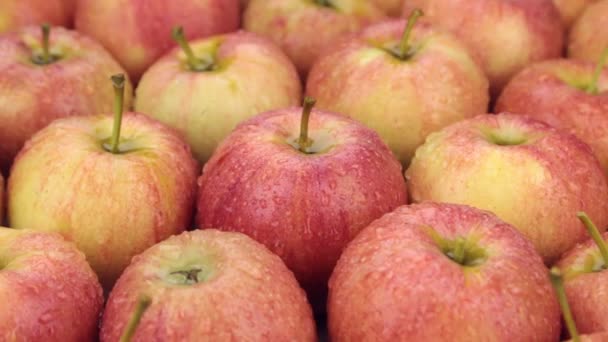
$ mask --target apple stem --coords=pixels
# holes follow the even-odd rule
[[[466,240],[461,237],[458,237],[455,242],[455,246],[453,254],[453,260],[457,263],[462,265],[463,264],[465,259],[466,245]]]
[[[310,117],[312,110],[316,103],[315,99],[311,97],[305,97],[303,104],[303,108],[301,118],[300,135],[298,140],[299,150],[304,153],[308,153],[308,148],[311,144],[311,141],[308,136],[308,130]]]
[[[556,292],[558,299],[559,304],[561,308],[566,326],[571,338],[575,342],[580,342],[580,338],[578,332],[568,301],[564,287],[562,274],[560,269],[557,267],[553,267],[550,271],[550,279],[553,286]]]
[[[407,24],[400,42],[399,49],[400,59],[406,59],[409,53],[411,48],[410,43],[410,39],[411,33],[416,23],[420,17],[424,15],[423,11],[419,9],[415,9],[410,15],[408,19]]]
[[[150,305],[152,301],[150,297],[146,296],[141,296],[136,303],[136,307],[120,339],[120,342],[130,342],[132,339],[140,322],[143,315]]]
[[[50,25],[45,23],[41,25],[42,35],[42,50],[43,54],[42,59],[44,64],[48,64],[51,63],[50,46],[50,33],[51,29]]]
[[[121,128],[123,114],[125,78],[124,74],[118,74],[111,77],[114,89],[115,96],[114,107],[114,118],[112,135],[111,140],[111,148],[110,152],[114,154],[119,153],[119,147]]]
[[[598,247],[601,255],[604,261],[604,268],[608,268],[608,247],[606,243],[603,239],[598,229],[589,217],[585,212],[580,212],[576,215],[582,222],[590,235]]]
[[[593,76],[592,80],[587,89],[587,92],[596,95],[599,93],[599,86],[598,88],[599,79],[603,70],[605,66],[608,61],[608,47],[606,47],[603,51],[601,55],[595,70]]]
[[[172,37],[180,47],[186,55],[187,59],[187,63],[190,69],[196,71],[206,71],[211,70],[213,65],[213,61],[206,60],[196,57],[192,49],[185,36],[183,27],[179,26],[172,29]]]

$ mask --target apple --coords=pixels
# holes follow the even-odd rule
[[[367,28],[358,36],[344,41],[327,50],[317,61],[310,72],[307,84],[307,93],[317,99],[319,108],[345,114],[376,130],[401,162],[407,166],[413,156],[417,147],[423,143],[427,135],[452,123],[487,112],[489,100],[489,83],[482,70],[471,56],[466,47],[450,34],[437,29],[427,23],[415,23],[422,12],[416,10],[407,22],[395,21],[378,24]]]
[[[599,59],[603,51],[608,45],[608,26],[606,19],[608,16],[608,0],[599,0],[589,5],[573,25],[570,31],[568,45],[568,57],[573,58],[587,60],[596,63]]]
[[[192,219],[198,167],[187,145],[175,132],[142,114],[128,113],[122,118],[124,76],[116,74],[113,78],[116,95],[114,120],[108,115],[74,117],[56,120],[29,140],[16,158],[8,180],[8,220],[11,227],[57,232],[76,244],[85,254],[89,262],[97,273],[105,289],[109,289],[133,257],[152,245],[188,228]]]
[[[522,115],[505,113],[496,115],[483,115],[450,126],[430,136],[424,145],[419,148],[406,174],[413,202],[432,201],[464,204],[493,212],[499,217],[514,226],[531,240],[547,264],[551,264],[577,243],[587,238],[585,227],[571,212],[586,211],[602,227],[608,226],[608,185],[603,170],[589,147],[573,135]]]
[[[436,0],[406,0],[403,10],[406,14],[416,8],[423,9],[428,19],[457,35],[481,61],[482,66],[490,80],[492,94],[496,97],[512,76],[533,62],[560,57],[563,49],[564,29],[560,15],[552,0]]]
[[[581,14],[588,5],[595,0],[553,0],[554,4],[560,13],[562,21],[566,28],[570,28],[574,22]]]
[[[65,0],[2,0],[0,3],[0,34],[20,29],[26,26],[35,25],[40,25],[46,23],[59,26],[69,26],[72,13],[71,9]]]
[[[601,235],[589,217],[584,213],[576,214],[586,226],[592,238],[578,245],[564,255],[555,265],[563,271],[565,292],[572,312],[572,318],[581,333],[588,334],[608,331],[608,323],[606,319],[608,309],[605,304],[608,300],[608,248],[605,240],[608,240],[608,233]]]
[[[404,0],[373,0],[372,2],[376,4],[376,6],[392,17],[399,17],[401,14],[402,9]]]
[[[294,107],[265,113],[243,122],[226,138],[206,165],[199,180],[197,223],[199,228],[213,228],[244,233],[267,246],[270,250],[279,255],[293,272],[316,305],[326,292],[327,280],[344,246],[364,227],[387,212],[407,202],[407,192],[400,165],[375,132],[344,116],[312,109],[315,100],[306,97],[303,109]]]
[[[0,313],[0,341],[93,341],[97,335],[97,321],[103,305],[103,296],[101,287],[95,274],[87,263],[83,254],[71,243],[66,242],[59,234],[43,233],[25,229],[17,230],[0,227]]]
[[[608,140],[606,136],[608,129],[608,70],[602,71],[603,66],[608,58],[608,48],[602,62],[596,68],[591,62],[564,59],[547,61],[529,66],[513,78],[505,88],[497,102],[495,112],[508,112],[524,114],[545,122],[555,127],[569,131],[577,136],[589,145],[600,162],[606,174],[608,174]]]
[[[301,75],[305,77],[313,63],[326,46],[341,38],[358,32],[365,26],[382,20],[386,18],[385,14],[371,1],[367,0],[250,0],[243,19],[243,25],[246,30],[270,37],[275,42],[284,50],[294,63]]]
[[[531,243],[513,227],[490,214],[467,206],[429,203],[401,207],[379,219],[363,230],[345,249],[330,279],[328,309],[329,332],[332,341],[556,341],[560,335],[560,316],[559,307],[547,275],[548,271]]]
[[[174,46],[170,33],[173,26],[182,25],[195,39],[237,30],[240,24],[239,0],[183,0],[179,1],[169,0],[144,1],[138,0],[78,0],[78,4],[75,18],[75,25],[78,30],[95,38],[103,44],[118,60],[126,69],[133,80],[138,81],[143,73],[159,58]]]
[[[102,321],[100,338],[101,342],[118,341],[120,336],[132,337],[132,341],[266,341],[316,341],[316,330],[310,305],[293,275],[281,260],[261,244],[242,234],[209,229],[187,232],[170,238],[150,248],[136,257],[121,276],[109,297]],[[151,302],[140,318],[137,313],[143,311],[139,299],[142,296],[151,298]],[[136,329],[127,328],[135,325]]]
[[[145,113],[179,131],[190,144],[195,155],[200,163],[205,163],[218,145],[235,127],[238,123],[261,112],[298,105],[301,101],[302,87],[295,67],[279,48],[267,39],[243,31],[194,41],[191,45],[187,42],[182,28],[176,28],[173,33],[183,51],[174,50],[156,63],[144,74],[137,89],[136,111]]]
[[[13,159],[28,138],[54,120],[61,117],[94,114],[111,111],[112,107],[113,92],[105,86],[110,75],[124,71],[121,67],[101,45],[77,32],[59,28],[54,28],[45,25],[41,27],[28,27],[15,32],[0,36],[0,79],[0,122],[0,170],[8,171]],[[126,87],[125,106],[129,107],[132,100],[132,87],[127,80]]]
[[[5,193],[4,186],[5,188],[4,182],[4,178],[1,172],[0,173],[0,225],[2,225],[4,221],[4,201]]]

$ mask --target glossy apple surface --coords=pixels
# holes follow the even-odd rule
[[[603,51],[608,45],[608,24],[605,19],[608,18],[608,0],[599,0],[589,5],[576,21],[572,27],[569,35],[568,50],[568,57],[573,58],[586,60],[597,63]]]
[[[449,33],[445,33],[427,23],[417,23],[411,33],[409,54],[405,58],[395,55],[392,49],[398,46],[405,27],[405,21],[393,21],[368,27],[357,37],[344,41],[328,50],[319,58],[310,72],[307,84],[307,94],[316,98],[319,108],[345,114],[376,130],[401,162],[407,165],[413,156],[417,147],[421,145],[429,134],[450,124],[486,112],[489,100],[488,81],[482,70],[473,59],[465,46]]]
[[[87,263],[83,254],[72,244],[65,241],[60,235],[36,232],[31,230],[17,230],[0,227],[0,313],[0,341],[93,341],[97,334],[97,322],[103,306],[102,290],[95,274]]]
[[[493,96],[497,96],[512,76],[531,63],[562,56],[564,29],[560,15],[552,0],[406,0],[404,6],[406,14],[418,7],[423,10],[426,18],[454,33],[480,58],[482,67],[489,77]]]
[[[210,229],[183,233],[154,246],[135,258],[120,278],[110,296],[104,313],[100,341],[118,341],[131,316],[140,295],[146,295],[152,298],[152,303],[143,316],[133,338],[133,342],[158,340],[167,341],[223,341],[228,340],[245,341],[316,341],[316,331],[311,309],[302,290],[293,275],[279,258],[262,245],[242,234],[225,232]]]
[[[600,162],[604,170],[608,175],[608,139],[605,134],[608,130],[608,70],[604,71],[599,79],[597,93],[590,93],[587,89],[592,81],[595,65],[590,62],[563,59],[542,62],[529,67],[514,77],[504,90],[497,102],[496,112],[508,112],[524,114],[574,134],[589,145]]]
[[[171,38],[171,29],[178,25],[183,26],[193,39],[234,31],[238,29],[240,21],[239,0],[158,0],[154,1],[144,0],[79,0],[75,20],[75,25],[78,30],[93,37],[103,44],[117,59],[125,68],[134,81],[138,81],[142,74],[159,58],[175,45]]]
[[[190,68],[185,54],[180,50],[174,50],[156,63],[145,73],[137,89],[136,111],[147,114],[176,129],[186,138],[199,162],[203,163],[207,161],[217,146],[235,127],[238,123],[261,112],[298,105],[301,101],[302,86],[294,66],[284,53],[269,40],[244,31],[237,33],[219,36],[192,42],[191,47],[197,58],[208,58],[212,63],[206,71],[197,71]]]
[[[308,153],[299,152],[296,141],[299,135],[301,108],[291,108],[262,114],[242,123],[220,146],[210,161],[206,164],[199,182],[197,223],[199,228],[213,228],[244,233],[261,242],[282,258],[311,296],[326,291],[326,282],[344,246],[366,225],[407,201],[407,193],[400,166],[375,132],[346,117],[315,110],[310,116],[309,135],[314,143]]]
[[[0,34],[19,29],[26,26],[33,25],[39,25],[46,23],[53,25],[66,27],[70,25],[70,21],[72,13],[72,8],[68,5],[66,0],[2,0],[0,3]]]
[[[573,135],[556,129],[544,123],[521,115],[511,114],[484,115],[452,125],[430,136],[422,147],[418,150],[406,175],[412,199],[416,202],[428,200],[469,205],[490,211],[517,228],[532,241],[543,258],[549,264],[555,261],[578,242],[587,239],[586,229],[573,213],[585,210],[603,231],[608,225],[608,187],[602,168],[589,147]]]
[[[111,116],[92,116],[68,118],[55,121],[30,139],[15,160],[8,182],[8,217],[11,227],[57,232],[76,244],[84,253],[107,291],[134,256],[152,245],[188,228],[191,221],[196,183],[197,166],[187,145],[173,131],[141,114],[126,114],[122,123],[122,134],[119,154],[111,154],[103,147],[112,134],[113,121]]]
[[[50,51],[56,60],[50,64],[40,65],[34,60],[42,54],[42,39],[41,28],[32,26],[0,37],[0,81],[0,122],[0,169],[7,170],[15,156],[27,139],[54,120],[62,117],[97,114],[111,111],[113,102],[112,88],[107,86],[110,75],[122,72],[122,68],[101,45],[77,32],[55,27],[50,30]],[[125,107],[130,106],[132,97],[132,86],[127,82],[125,100]]]
[[[276,43],[282,48],[293,61],[301,75],[305,76],[323,48],[340,38],[357,32],[367,25],[386,19],[386,15],[369,0],[250,0],[249,4],[243,18],[243,26],[246,30],[270,37]]]
[[[424,203],[420,205],[404,206],[374,222],[360,233],[346,248],[331,277],[328,306],[329,330],[332,341],[557,341],[560,335],[560,315],[559,306],[547,275],[548,271],[531,243],[513,227],[491,214],[470,207],[447,204]]]

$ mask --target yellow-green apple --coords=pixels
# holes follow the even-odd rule
[[[0,303],[0,341],[94,341],[97,335],[97,323],[103,304],[102,290],[96,275],[87,263],[84,256],[73,244],[66,241],[58,234],[36,232],[31,230],[18,230],[0,227]]]
[[[15,156],[26,140],[55,119],[68,116],[96,114],[111,111],[113,95],[112,89],[106,86],[109,75],[124,71],[121,67],[101,45],[77,32],[59,28],[43,27],[28,27],[0,37],[0,82],[0,122],[0,169],[7,170]],[[125,106],[129,106],[132,99],[132,86],[127,82],[127,94],[125,98]]]
[[[403,4],[404,0],[372,0],[373,3],[375,3],[377,7],[378,7],[390,16],[395,17],[396,17],[400,16],[403,6]]]
[[[587,60],[596,63],[599,59],[603,51],[608,45],[608,0],[600,0],[589,5],[576,21],[572,27],[569,34],[568,51],[568,57]]]
[[[504,113],[496,115],[483,115],[450,126],[430,136],[417,152],[406,174],[411,195],[414,202],[431,201],[465,204],[491,211],[507,222],[513,225],[532,241],[547,264],[551,264],[565,252],[586,238],[585,227],[571,212],[586,211],[604,229],[608,224],[608,187],[605,175],[591,148],[573,135],[522,115]]]
[[[142,74],[159,58],[174,46],[170,33],[172,28],[181,24],[194,39],[237,30],[240,24],[239,0],[158,0],[154,1],[142,0],[78,0],[75,19],[75,25],[78,30],[95,38],[103,44],[118,60],[126,69],[133,80],[138,81]]]
[[[203,163],[207,161],[217,146],[235,127],[238,123],[259,113],[275,109],[297,106],[301,100],[302,87],[295,67],[282,51],[269,40],[245,31],[193,41],[191,47],[184,37],[183,29],[177,27],[174,31],[174,37],[182,47],[182,51],[176,50],[168,54],[151,67],[143,76],[137,90],[136,111],[145,113],[174,128],[186,138],[199,162]]]
[[[557,341],[560,335],[560,316],[559,307],[547,275],[548,271],[531,243],[513,227],[490,213],[466,206],[429,203],[401,207],[379,219],[363,230],[345,249],[330,279],[328,309],[329,330],[331,341]]]
[[[553,0],[554,4],[560,13],[562,21],[566,28],[570,28],[574,21],[579,17],[586,7],[595,0]]]
[[[562,59],[542,62],[528,67],[513,78],[504,89],[497,102],[495,112],[509,112],[527,115],[550,124],[555,127],[570,131],[591,146],[607,175],[608,172],[608,70],[602,71],[602,65],[595,67],[591,62],[569,59]],[[608,49],[606,49],[605,57],[608,57]]]
[[[597,228],[585,213],[576,214],[585,224],[592,238],[578,245],[563,256],[556,265],[563,272],[565,289],[572,313],[573,319],[581,333],[587,334],[608,331],[608,322],[606,318],[608,314],[608,308],[605,304],[608,300],[608,248],[606,242],[608,238],[608,233],[601,235]]]
[[[2,0],[0,3],[0,34],[15,30],[32,25],[40,25],[46,23],[59,26],[70,26],[70,21],[72,14],[72,8],[69,7],[66,0]]]
[[[407,192],[400,165],[375,132],[344,116],[321,111],[312,111],[314,100],[306,97],[304,109],[294,107],[262,114],[244,122],[227,137],[204,168],[199,184],[197,222],[199,228],[213,228],[244,233],[263,243],[272,251],[282,257],[315,302],[325,295],[327,280],[343,248],[358,232],[372,221],[406,202]]]
[[[292,60],[302,76],[306,75],[313,63],[325,47],[342,37],[356,33],[369,24],[380,21],[386,18],[385,14],[372,2],[368,0],[251,0],[244,14],[243,25],[245,30],[268,36],[282,48]]]
[[[97,273],[105,289],[109,290],[132,257],[154,244],[189,227],[192,220],[198,168],[187,144],[172,130],[142,114],[128,113],[122,120],[121,89],[124,78],[113,76],[117,95],[114,121],[110,115],[73,117],[56,120],[29,140],[16,158],[7,185],[8,220],[11,227],[57,232],[75,243],[85,254],[89,262]]]
[[[489,100],[489,83],[482,70],[470,55],[466,47],[450,34],[437,29],[427,23],[414,24],[421,13],[417,10],[408,22],[396,21],[378,24],[367,28],[359,36],[345,40],[325,52],[317,61],[310,72],[307,84],[307,93],[317,99],[319,108],[345,114],[376,130],[403,164],[409,163],[417,147],[423,143],[427,135],[452,123],[487,112]]]
[[[481,65],[489,78],[493,95],[497,96],[512,76],[529,64],[542,60],[561,57],[564,38],[564,29],[559,12],[551,0],[405,0],[404,10],[406,14],[416,8],[422,9],[429,20],[456,34],[481,61]]]
[[[121,276],[109,297],[102,323],[100,338],[102,342],[118,341],[128,324],[141,296],[149,297],[152,301],[143,314],[132,336],[132,341],[260,341],[316,341],[316,331],[311,309],[304,292],[281,259],[259,243],[242,234],[210,230],[186,232],[155,245],[136,257]]]

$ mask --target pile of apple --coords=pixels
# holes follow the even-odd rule
[[[0,0],[0,223],[11,228],[0,228],[0,341],[342,341],[608,341],[608,117],[608,0]]]

